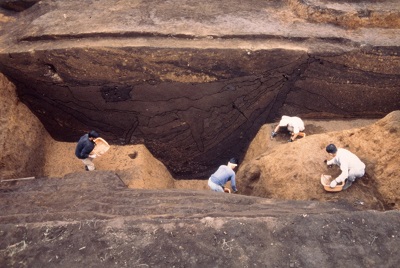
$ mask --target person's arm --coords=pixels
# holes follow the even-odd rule
[[[299,134],[300,130],[298,126],[294,125],[293,128],[293,132],[291,137],[291,141],[294,141],[297,137]]]
[[[328,166],[335,164],[336,164],[335,157],[333,158],[330,160],[329,160],[326,162]]]
[[[298,134],[299,133],[293,133],[291,137],[291,141],[293,141],[297,138]]]
[[[333,188],[339,183],[344,182],[345,179],[348,178],[348,165],[347,161],[341,161],[340,166],[341,171],[342,171],[340,175],[330,183],[330,187]]]
[[[274,130],[275,131],[272,131],[271,135],[271,139],[277,136],[277,131],[278,131],[280,127],[279,124],[278,124]]]
[[[94,148],[94,145],[90,144],[86,144],[82,150],[81,153],[81,157],[86,158],[88,158],[90,154]]]
[[[348,178],[348,165],[347,161],[344,161],[344,163],[341,163],[340,167],[341,171],[342,171],[340,175],[335,179],[337,183],[344,182],[344,180]]]
[[[235,177],[235,173],[234,172],[232,176],[231,174],[231,180],[230,178],[231,182],[231,187],[234,192],[237,192],[238,191],[236,187]]]

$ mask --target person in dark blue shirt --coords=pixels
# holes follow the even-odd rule
[[[221,165],[216,172],[211,175],[208,181],[208,186],[209,186],[211,190],[218,192],[224,192],[225,190],[225,184],[229,181],[231,181],[231,186],[232,190],[236,193],[238,191],[236,187],[235,174],[234,169],[237,167],[238,163],[237,159],[233,158],[231,158],[227,165]]]
[[[98,155],[94,154],[91,154],[95,146],[94,138],[95,139],[99,137],[99,134],[95,131],[93,130],[88,133],[84,135],[80,138],[76,147],[75,154],[77,158],[81,159],[85,166],[85,170],[90,171],[96,170],[94,165],[93,160]]]

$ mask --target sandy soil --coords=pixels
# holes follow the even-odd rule
[[[152,156],[150,152],[142,145],[120,146],[113,145],[107,153],[99,157],[94,160],[97,170],[103,170],[114,171],[121,176],[129,187],[139,189],[163,189],[172,188],[181,189],[204,190],[208,189],[207,182],[208,176],[200,180],[186,180],[182,179],[176,180],[172,177],[164,165]],[[62,177],[69,173],[82,171],[84,167],[80,160],[74,157],[74,152],[76,143],[71,143],[57,142],[53,140],[49,146],[46,155],[46,161],[44,169],[44,176],[53,177]],[[366,126],[377,121],[376,119],[356,119],[354,120],[335,120],[331,121],[317,120],[310,120],[306,121],[307,133],[311,135],[328,131],[350,129],[354,127],[359,127]],[[270,130],[274,126],[271,124],[266,124],[262,128],[252,144],[251,144],[243,162],[244,163],[257,156],[280,145],[284,144],[287,139],[284,133],[273,142],[269,141]],[[63,156],[60,156],[60,152],[65,152]],[[134,169],[137,174],[132,174]],[[131,155],[136,155],[133,159]]]
[[[269,135],[275,124],[267,124],[262,127],[252,143],[237,172],[237,183],[241,194],[245,195],[276,199],[334,201],[346,200],[361,209],[370,209],[385,210],[398,208],[399,189],[393,186],[399,175],[395,165],[398,160],[398,150],[395,144],[397,140],[396,134],[398,127],[398,112],[381,120],[376,119],[338,120],[305,120],[306,124],[307,137],[291,143],[287,142],[288,134],[283,130],[275,140],[271,141]],[[115,172],[129,188],[138,189],[169,189],[208,190],[207,177],[194,180],[177,180],[173,178],[163,164],[152,156],[150,152],[142,145],[114,146],[104,155],[94,160],[97,170],[110,171]],[[325,151],[325,146],[331,142],[355,152],[367,165],[367,174],[346,191],[338,193],[329,193],[324,190],[320,182],[320,174],[339,175],[340,171],[338,167],[327,168],[322,161],[328,157]],[[62,177],[68,174],[83,171],[83,164],[72,155],[77,144],[52,141],[51,145],[47,146],[46,159],[44,167],[45,177]],[[68,152],[61,155],[59,152]]]
[[[267,124],[263,126],[249,147],[248,151],[237,171],[237,183],[241,194],[275,199],[333,201],[346,200],[361,209],[375,209],[380,210],[397,209],[399,202],[398,197],[400,193],[398,188],[393,186],[399,175],[399,171],[395,166],[398,156],[398,150],[391,141],[395,142],[399,122],[398,113],[394,113],[379,121],[363,119],[347,120],[305,120],[306,124],[307,137],[291,143],[287,143],[288,133],[282,130],[276,139],[270,140],[269,135],[275,124]],[[142,145],[134,146],[114,146],[104,155],[94,160],[98,171],[111,171],[118,175],[129,188],[138,189],[169,189],[208,190],[207,177],[201,180],[175,180],[162,163],[153,157],[149,151]],[[329,193],[324,190],[320,182],[320,174],[339,175],[340,171],[338,167],[327,168],[322,161],[328,157],[325,151],[325,146],[331,142],[354,152],[367,164],[366,175],[355,183],[349,190],[338,193]],[[51,145],[47,146],[46,159],[44,167],[45,177],[62,177],[68,174],[83,171],[83,164],[72,155],[77,144],[52,141]]]
[[[357,206],[373,209],[399,209],[400,188],[396,186],[400,173],[397,164],[399,157],[399,148],[397,144],[399,140],[397,134],[400,128],[400,111],[390,113],[384,118],[371,125],[343,130],[318,134],[312,134],[293,143],[287,143],[288,135],[283,134],[273,141],[267,139],[272,126],[265,126],[254,140],[249,149],[245,162],[237,173],[244,194],[249,194],[262,197],[297,200],[313,200],[328,201],[345,199]],[[329,174],[336,178],[340,173],[340,169],[336,166],[329,168],[322,162],[329,157],[324,148],[330,143],[334,143],[339,147],[348,149],[357,155],[366,165],[366,174],[355,182],[348,190],[334,194],[325,192],[321,187],[320,180],[321,174]],[[310,130],[321,130],[321,127],[327,126],[334,127],[338,130],[343,122],[335,121],[323,122],[323,126],[317,126],[314,122],[310,126]]]

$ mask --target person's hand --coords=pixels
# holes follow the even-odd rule
[[[231,193],[230,189],[225,187],[223,188],[225,193]]]
[[[271,137],[272,138],[273,138],[277,136],[277,133],[273,131],[272,130]]]
[[[334,180],[330,183],[330,187],[333,188],[335,188],[337,186],[337,182],[338,181]]]
[[[89,157],[94,159],[95,158],[97,157],[97,154],[92,154],[90,155],[89,156]]]
[[[327,165],[328,168],[332,168],[333,165],[331,164],[332,165]],[[327,161],[325,158],[324,163],[327,164],[328,160]]]

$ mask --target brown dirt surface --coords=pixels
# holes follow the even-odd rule
[[[400,127],[400,111],[395,111],[373,124],[359,128],[353,128],[345,130],[309,135],[292,143],[287,142],[289,135],[283,132],[272,142],[268,137],[273,126],[265,126],[254,140],[250,147],[243,164],[238,171],[239,185],[243,194],[249,194],[262,197],[295,200],[311,200],[328,201],[345,199],[357,206],[362,206],[368,209],[376,209],[383,210],[395,208],[399,208],[400,189],[397,184],[400,173],[398,166],[399,155],[398,134]],[[348,190],[334,194],[325,192],[320,182],[320,178],[323,173],[337,177],[341,172],[338,167],[328,168],[323,161],[329,157],[324,148],[330,143],[334,143],[338,147],[346,148],[356,154],[366,165],[366,174],[355,182]],[[338,129],[342,123],[329,121],[322,123],[322,127],[329,125]],[[313,131],[320,129],[315,122],[307,121],[306,130],[312,125]]]
[[[42,168],[45,162],[45,148],[52,140],[51,138],[37,117],[33,115],[29,108],[18,99],[14,85],[1,74],[0,75],[0,146],[1,150],[0,159],[0,178],[7,179],[43,174]]]

